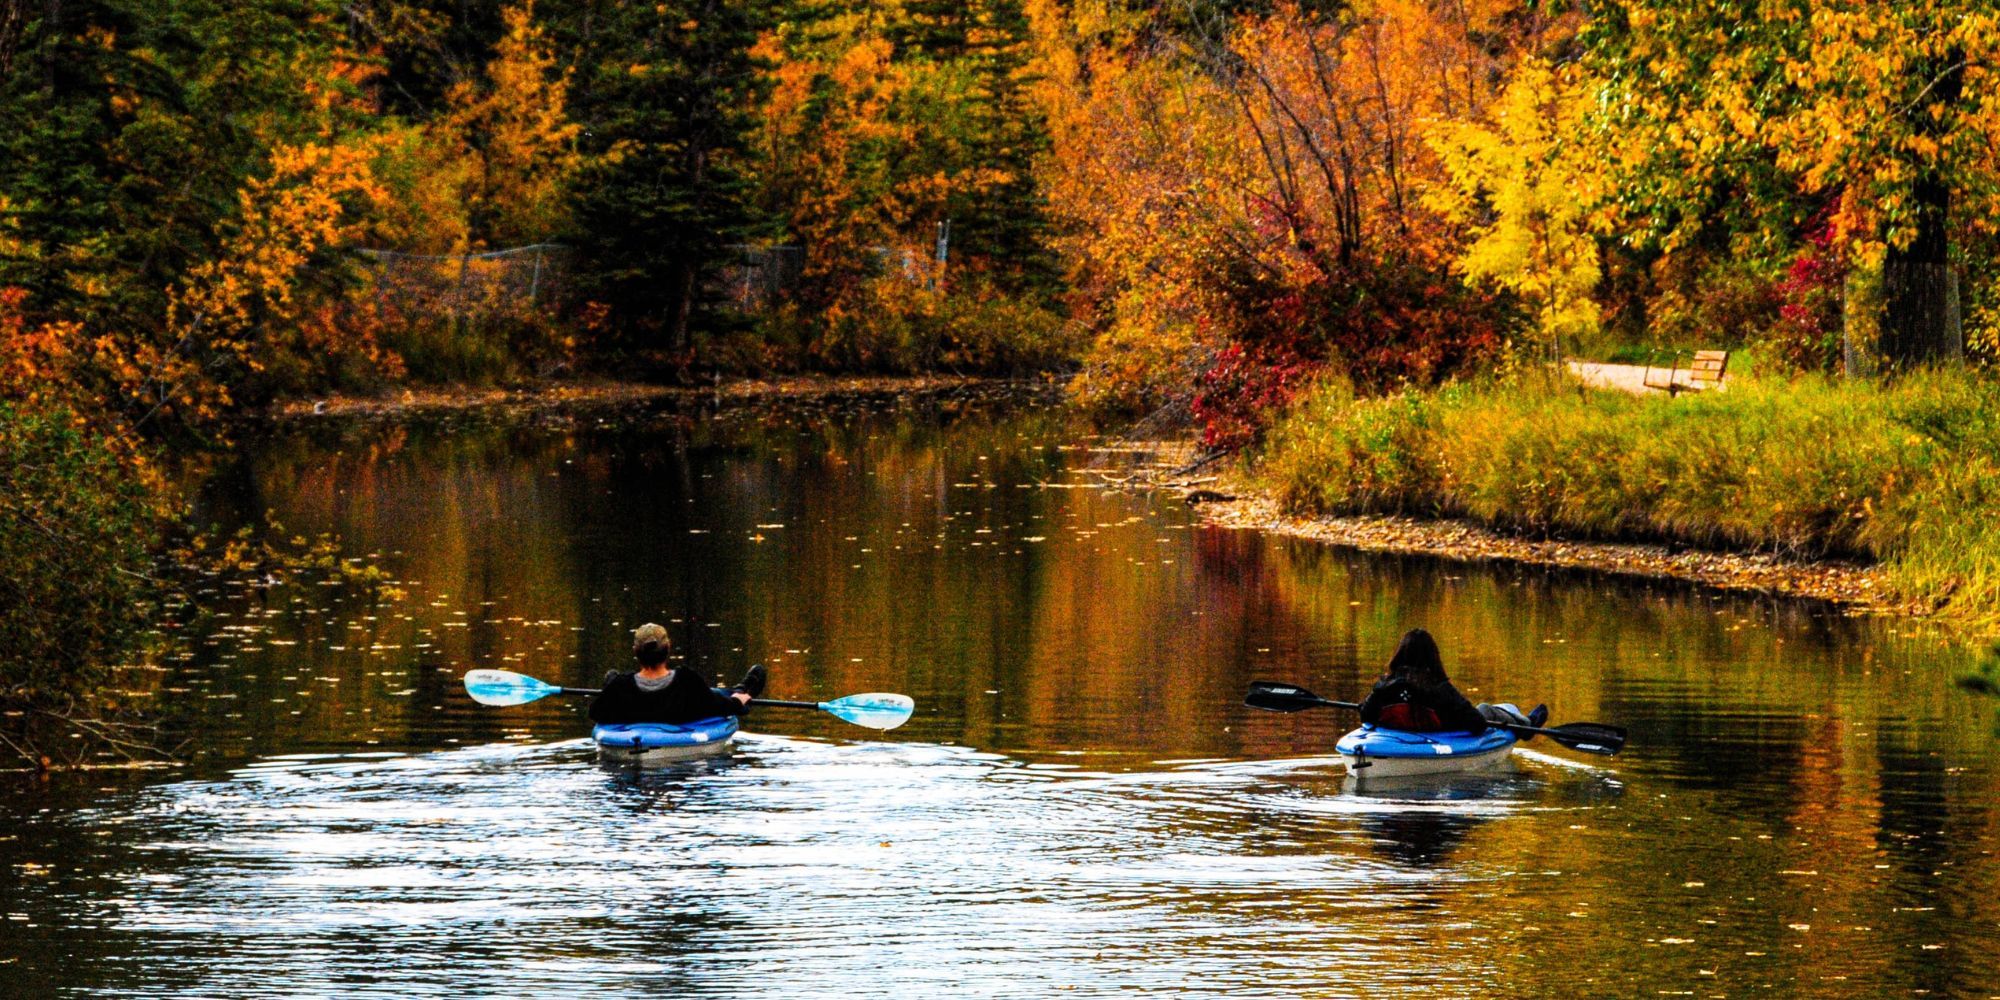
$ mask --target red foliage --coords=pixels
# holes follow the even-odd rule
[[[1773,340],[1786,361],[1803,370],[1832,371],[1841,360],[1844,285],[1849,271],[1846,259],[1837,246],[1832,225],[1823,223],[1808,234],[1805,245],[1773,287],[1779,302],[1779,319],[1773,332]]]
[[[1468,287],[1454,277],[1411,264],[1379,263],[1349,267],[1296,288],[1269,282],[1248,279],[1217,290],[1230,303],[1226,346],[1201,376],[1193,406],[1210,448],[1238,448],[1255,442],[1276,415],[1329,366],[1343,371],[1361,392],[1379,392],[1406,384],[1430,385],[1454,374],[1499,348],[1509,301]]]

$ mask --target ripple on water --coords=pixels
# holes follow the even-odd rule
[[[1476,868],[1416,864],[1393,847],[1461,838],[1480,825],[1533,806],[1539,779],[1519,774],[1428,794],[1344,795],[1329,760],[1199,763],[1142,773],[1049,772],[994,754],[926,744],[838,743],[753,736],[732,755],[653,772],[615,772],[597,766],[586,740],[544,745],[498,744],[423,755],[284,755],[237,769],[228,780],[159,786],[77,815],[82,825],[118,822],[149,833],[126,850],[119,897],[102,910],[104,931],[146,937],[157,972],[121,983],[133,995],[173,995],[193,978],[220,995],[357,991],[423,997],[490,988],[526,993],[587,982],[698,994],[857,995],[934,987],[961,995],[1030,995],[1074,988],[1257,994],[1321,982],[1386,934],[1438,934],[1426,914],[1439,884],[1500,877]],[[1476,980],[1476,962],[1434,982],[1439,991]],[[1350,973],[1381,975],[1379,960],[1359,958]]]

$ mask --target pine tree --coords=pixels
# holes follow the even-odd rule
[[[695,321],[708,307],[706,281],[726,252],[753,225],[743,161],[751,120],[764,84],[761,68],[750,52],[768,12],[758,3],[739,0],[672,0],[662,4],[609,2],[565,15],[559,29],[577,40],[587,72],[579,77],[575,106],[591,165],[579,179],[576,217],[592,297],[610,306],[638,345],[687,351]]]

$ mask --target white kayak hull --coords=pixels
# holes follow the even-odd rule
[[[1359,779],[1382,779],[1487,772],[1501,769],[1511,758],[1512,748],[1508,746],[1484,752],[1427,758],[1374,757],[1365,754],[1341,755],[1349,776]]]
[[[1489,729],[1481,734],[1414,732],[1365,725],[1343,736],[1336,747],[1347,767],[1348,774],[1356,779],[1371,780],[1484,772],[1499,769],[1509,760],[1517,737],[1507,730]]]
[[[734,738],[684,746],[654,747],[626,747],[599,745],[599,762],[609,765],[644,768],[662,767],[681,762],[724,755],[733,750]]]

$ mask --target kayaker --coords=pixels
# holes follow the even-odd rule
[[[752,700],[763,692],[766,680],[764,666],[755,664],[732,690],[715,688],[692,666],[668,667],[671,641],[664,627],[650,622],[634,630],[633,652],[638,670],[608,672],[600,693],[591,700],[587,715],[595,723],[684,723],[724,716],[747,715]]]
[[[1546,717],[1545,705],[1525,715],[1512,705],[1473,705],[1447,679],[1436,642],[1426,630],[1419,628],[1408,631],[1401,640],[1384,674],[1358,709],[1363,723],[1412,732],[1454,732],[1483,733],[1491,721],[1539,726]]]
[[[1402,638],[1385,672],[1358,710],[1363,723],[1412,732],[1484,732],[1488,721],[1447,679],[1437,645],[1428,632],[1420,628],[1408,631]]]

